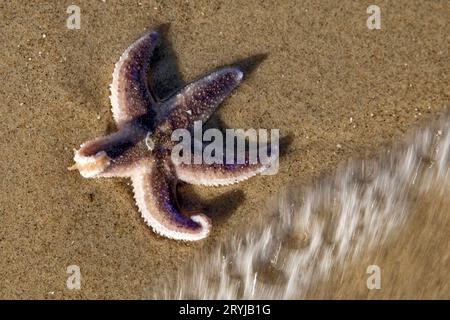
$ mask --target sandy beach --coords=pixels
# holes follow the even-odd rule
[[[306,184],[315,178],[335,172],[338,164],[349,159],[372,157],[394,142],[403,139],[406,132],[431,119],[450,105],[449,1],[378,1],[382,19],[381,30],[369,30],[366,25],[368,2],[362,1],[226,1],[78,1],[81,10],[81,29],[72,31],[66,27],[68,0],[24,4],[18,0],[0,4],[1,47],[0,74],[0,95],[2,115],[0,160],[0,299],[125,299],[151,297],[199,252],[207,252],[236,230],[244,230],[267,211],[268,200],[288,184]],[[217,188],[184,185],[179,189],[185,206],[203,210],[214,221],[211,235],[201,242],[183,243],[163,238],[153,233],[138,213],[129,179],[86,179],[67,169],[73,162],[73,150],[86,140],[115,130],[108,93],[114,65],[126,47],[146,31],[158,27],[163,30],[162,43],[155,55],[150,76],[159,97],[163,98],[181,86],[218,67],[237,64],[247,71],[244,82],[220,108],[213,122],[232,128],[277,128],[284,139],[279,173],[272,176],[258,176],[237,185]],[[375,296],[366,294],[360,286],[354,293],[316,294],[311,297],[343,298],[450,298],[441,282],[450,281],[438,257],[448,256],[448,229],[450,214],[448,209],[433,222],[416,217],[398,236],[395,250],[382,249],[378,252],[389,260],[403,255],[401,260],[390,265],[388,278],[394,279],[396,271],[402,271],[398,287]],[[434,252],[430,259],[426,251],[400,250],[424,224],[426,220],[426,234],[420,233],[419,241],[433,243]],[[427,290],[421,291],[408,266],[425,274],[428,266],[436,270]],[[66,285],[69,265],[80,266],[81,290],[69,290]],[[357,281],[348,275],[332,280],[334,288],[341,287],[343,281]],[[426,214],[430,208],[417,208]]]

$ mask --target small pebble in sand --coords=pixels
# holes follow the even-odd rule
[[[45,39],[46,38],[46,34],[44,34],[46,33],[42,34],[42,38]]]
[[[338,149],[342,149],[342,145],[341,144],[337,144],[336,146]]]

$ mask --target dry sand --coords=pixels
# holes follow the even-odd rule
[[[392,141],[400,139],[417,122],[444,108],[450,101],[449,23],[450,9],[448,1],[377,1],[382,11],[382,30],[368,30],[366,25],[368,1],[282,1],[278,3],[266,1],[124,1],[76,1],[81,10],[81,30],[66,29],[67,8],[72,2],[42,2],[24,5],[20,0],[0,3],[1,48],[0,75],[0,94],[2,115],[0,173],[0,298],[74,299],[79,298],[139,298],[157,291],[163,279],[176,273],[196,252],[209,249],[235,229],[243,228],[264,212],[266,200],[288,182],[300,183],[334,170],[339,162],[349,158],[370,156]],[[160,97],[213,68],[258,55],[267,55],[230,99],[223,104],[219,112],[222,121],[231,128],[278,128],[289,143],[281,160],[279,173],[274,176],[259,176],[237,186],[214,188],[184,186],[181,191],[186,199],[201,199],[203,208],[213,217],[214,225],[211,237],[200,243],[180,243],[157,236],[144,224],[135,206],[128,180],[87,180],[65,168],[72,164],[73,150],[83,141],[114,129],[108,89],[114,64],[125,48],[142,33],[161,24],[168,24],[153,76]],[[434,238],[437,252],[444,252],[448,238],[442,228],[450,219],[448,212],[441,223],[429,226],[429,238]],[[66,268],[74,264],[81,267],[82,290],[68,290]],[[428,257],[424,255],[412,258],[416,266],[426,265]],[[421,228],[418,221],[411,232]]]

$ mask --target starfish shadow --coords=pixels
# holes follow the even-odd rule
[[[288,133],[288,134],[282,137],[280,137],[279,146],[279,155],[280,157],[284,156],[289,153],[288,152],[289,146],[293,143],[294,137],[294,135],[290,133]]]
[[[267,57],[268,55],[264,53],[265,54],[258,54],[251,56],[247,58],[236,60],[229,65],[230,66],[235,66],[239,67],[244,74],[244,81]]]
[[[162,24],[157,29],[160,35],[160,41],[153,54],[150,61],[150,70],[148,78],[149,86],[155,95],[159,100],[163,100],[171,96],[172,94],[186,85],[183,77],[179,69],[178,59],[173,48],[172,44],[167,35],[171,24]]]
[[[233,190],[222,194],[210,200],[205,201],[195,192],[187,184],[179,183],[178,190],[179,195],[178,199],[180,208],[188,213],[191,212],[201,212],[213,219],[216,223],[220,223],[227,219],[241,205],[245,199],[244,191],[240,190]]]

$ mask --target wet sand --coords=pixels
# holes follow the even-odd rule
[[[1,43],[0,94],[2,108],[0,182],[0,298],[83,299],[148,297],[199,251],[207,251],[233,231],[248,225],[266,211],[267,200],[289,182],[301,183],[335,170],[338,163],[349,158],[370,157],[392,142],[401,139],[406,131],[450,104],[449,20],[450,8],[447,1],[378,1],[382,11],[382,30],[367,30],[367,3],[350,1],[285,1],[281,4],[256,1],[241,3],[229,1],[135,1],[124,3],[105,1],[77,1],[81,11],[81,30],[66,29],[66,7],[72,3],[23,4],[17,0],[0,4]],[[155,69],[152,78],[161,97],[212,69],[238,61],[246,67],[266,56],[247,76],[245,82],[219,109],[220,120],[232,128],[279,128],[286,141],[279,172],[276,176],[258,176],[236,186],[214,188],[183,186],[180,190],[188,206],[203,208],[214,219],[211,237],[199,243],[180,243],[157,236],[145,225],[136,208],[128,179],[89,180],[66,170],[72,163],[73,149],[86,140],[114,129],[109,100],[109,90],[114,64],[125,48],[143,32],[166,23],[163,42],[155,59]],[[436,242],[434,259],[448,251],[448,236],[441,231],[450,219],[448,213],[439,215],[443,221],[428,226],[421,239]],[[70,265],[81,266],[81,290],[68,290],[66,268]],[[429,255],[411,256],[397,269],[408,274],[408,267],[430,266]],[[421,228],[420,220],[410,226],[412,234]],[[402,292],[415,285],[405,280]],[[409,291],[408,297],[420,297]],[[252,63],[241,61],[250,57]]]

